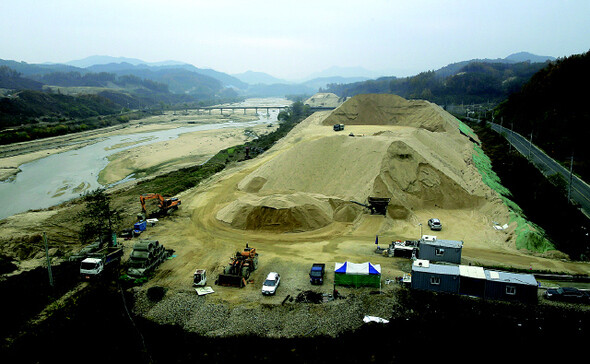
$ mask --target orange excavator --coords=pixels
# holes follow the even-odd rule
[[[152,213],[151,216],[161,216],[165,215],[170,211],[178,209],[179,205],[181,204],[181,200],[177,198],[172,198],[166,199],[159,194],[155,193],[151,193],[145,194],[140,195],[140,201],[142,208],[142,213],[147,216],[146,205],[146,200],[157,199],[159,200],[158,208],[160,209],[156,213]]]

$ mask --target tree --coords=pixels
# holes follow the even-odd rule
[[[110,196],[106,194],[104,188],[98,188],[87,193],[82,197],[86,205],[84,210],[78,216],[82,223],[81,229],[79,233],[82,243],[88,243],[96,240],[100,241],[101,245],[112,241],[112,237],[116,230],[117,226],[121,219],[119,211],[111,208]]]

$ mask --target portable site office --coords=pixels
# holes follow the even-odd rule
[[[481,297],[487,299],[494,299],[524,302],[537,302],[538,283],[533,275],[487,270],[481,267],[460,265],[434,264],[424,260],[416,260],[412,267],[411,285],[412,289],[461,294]]]
[[[463,244],[463,241],[458,241],[438,239],[434,236],[430,236],[424,235],[419,242],[419,250],[418,255],[420,260],[439,261],[460,264]]]
[[[358,264],[347,262],[342,263],[335,263],[334,278],[334,285],[359,287],[363,286],[376,287],[380,287],[381,279],[381,267],[379,264],[373,265],[372,263],[368,262]]]

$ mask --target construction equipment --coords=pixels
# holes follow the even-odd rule
[[[170,251],[166,250],[157,240],[141,240],[135,244],[131,253],[129,261],[128,275],[135,278],[138,278],[146,276],[165,260],[170,256]]]
[[[371,214],[386,215],[387,213],[387,208],[391,198],[389,198],[368,197],[368,204],[364,204],[353,200],[350,200],[351,203],[354,203],[364,207],[370,210]]]
[[[246,285],[247,280],[252,272],[258,267],[258,255],[255,248],[249,248],[246,243],[246,247],[243,251],[239,251],[230,259],[230,263],[224,268],[224,272],[218,276],[217,284],[224,286],[243,287]]]
[[[87,258],[81,261],[80,270],[80,274],[83,279],[89,280],[101,276],[112,263],[119,262],[123,254],[123,248],[118,246],[113,247],[106,247],[96,252],[88,253]]]
[[[150,216],[161,216],[165,215],[170,211],[178,209],[181,202],[178,198],[172,198],[166,199],[161,195],[157,193],[149,193],[140,195],[140,201],[142,208],[142,213],[147,216],[146,205],[146,201],[152,199],[158,199],[159,201],[158,206],[159,210],[150,214]]]
[[[196,269],[193,275],[193,286],[205,286],[206,282],[207,282],[206,271],[205,269]]]

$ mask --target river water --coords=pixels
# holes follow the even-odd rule
[[[98,181],[99,172],[107,166],[109,156],[120,151],[148,144],[174,139],[183,134],[197,131],[245,127],[263,123],[276,122],[279,110],[274,109],[268,113],[259,111],[259,119],[251,122],[238,122],[230,121],[222,123],[189,126],[166,130],[97,138],[95,142],[81,148],[56,154],[24,164],[19,167],[21,171],[10,181],[0,182],[0,197],[3,202],[0,206],[0,220],[21,212],[33,209],[44,209],[78,197],[85,191],[103,187]],[[248,106],[289,105],[290,101],[283,99],[249,99],[232,106]],[[126,180],[133,179],[129,175]]]

